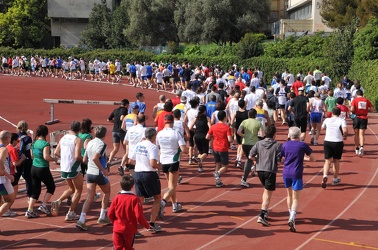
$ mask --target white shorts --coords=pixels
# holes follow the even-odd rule
[[[5,196],[6,196],[10,195],[14,193],[14,190],[12,184],[10,182],[6,182],[8,183],[0,184],[0,195]]]

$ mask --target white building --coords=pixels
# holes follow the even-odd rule
[[[95,4],[100,4],[102,0],[48,0],[48,16],[51,20],[51,34],[54,38],[54,46],[57,47],[61,45],[72,46],[76,46],[80,43],[81,33],[84,30],[88,23],[89,16]],[[107,5],[112,11],[115,5],[116,0],[106,0]]]
[[[273,35],[283,38],[283,37],[295,34],[312,33],[321,31],[328,32],[332,32],[333,30],[325,25],[322,20],[320,13],[322,6],[322,0],[287,0],[287,19],[282,19],[277,22],[273,24],[272,31]]]

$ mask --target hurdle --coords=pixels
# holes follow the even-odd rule
[[[48,103],[50,103],[50,121],[45,122],[46,125],[51,125],[57,123],[59,123],[59,119],[55,119],[54,114],[55,109],[54,104],[76,104],[102,105],[120,105],[121,103],[122,102],[111,101],[107,101],[87,100],[77,100],[59,99],[43,99],[43,102]]]
[[[16,124],[15,124],[1,116],[0,115],[0,119],[1,119],[14,127],[17,128]],[[34,133],[32,130],[28,129],[27,132],[28,133],[30,134],[33,139]]]

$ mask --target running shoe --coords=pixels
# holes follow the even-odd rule
[[[314,141],[314,145],[318,145],[318,141]]]
[[[143,237],[143,234],[142,234],[138,231],[134,234],[135,238],[139,238]]]
[[[162,228],[161,230],[161,226],[156,223],[155,224],[154,226],[149,226],[151,227],[147,230],[150,231],[152,233],[154,233],[161,232]]]
[[[152,197],[145,197],[144,199],[144,203],[151,203],[149,202],[153,201],[154,198]]]
[[[88,226],[84,223],[80,221],[77,221],[76,225],[76,229],[77,228],[83,231],[87,231],[88,230]]]
[[[356,147],[355,151],[356,155],[359,155],[359,147]]]
[[[233,143],[231,146],[231,150],[236,150],[236,147]]]
[[[67,213],[66,218],[65,216],[65,221],[77,221],[80,217],[80,216],[73,212],[74,213]]]
[[[162,219],[164,218],[164,214],[165,202],[162,200],[160,203],[160,208],[158,213],[158,217]]]
[[[58,200],[56,201],[51,202],[51,214],[54,216],[58,216],[58,214],[61,202]]]
[[[178,203],[175,203],[177,204],[173,207],[172,211],[173,213],[177,213],[181,211],[182,211],[182,204]]]
[[[215,171],[213,174],[215,178],[216,181],[220,179],[220,175],[219,171]]]
[[[240,185],[244,187],[249,187],[249,185],[245,180],[244,182],[243,178]]]
[[[269,223],[266,219],[266,217],[264,218],[260,216],[259,216],[257,220],[257,223],[259,223],[263,225],[264,226],[269,226]]]
[[[255,177],[256,175],[256,170],[255,172],[256,166],[252,166],[251,171],[251,177]]]
[[[292,232],[296,232],[295,221],[294,219],[289,219],[288,224],[289,228],[290,226],[290,231]]]
[[[101,224],[106,225],[112,224],[110,220],[106,215],[104,219],[99,218],[97,222],[97,224]]]
[[[29,210],[25,213],[25,217],[29,218],[27,219],[32,218],[38,218],[39,216],[36,212],[32,211],[29,211]]]
[[[124,174],[124,170],[123,166],[119,166],[118,168],[118,172],[120,176],[123,176]]]
[[[334,185],[339,185],[341,181],[341,179],[339,178],[334,178],[332,184],[332,185],[336,186]]]
[[[326,176],[324,176],[322,180],[321,186],[324,190],[327,186],[328,177]]]
[[[94,202],[98,201],[101,197],[101,193],[99,192],[95,194],[94,198]]]
[[[181,184],[183,177],[180,175],[178,178],[178,182],[177,180],[178,184]]]
[[[192,159],[193,164],[197,164],[198,163],[198,159],[196,157],[192,156],[191,161]]]
[[[72,198],[70,195],[67,199],[67,204],[69,207],[72,203]]]
[[[242,165],[242,161],[238,160],[240,161],[237,161],[236,167],[240,169],[244,168],[243,167]]]
[[[364,153],[364,149],[365,148],[361,147],[359,149],[358,155],[359,157],[363,157]]]
[[[216,183],[216,187],[219,188],[223,186],[225,185],[221,182],[223,181],[217,180]]]
[[[314,138],[311,138],[310,143],[312,146],[314,143]]]
[[[39,206],[38,210],[43,213],[47,214],[48,216],[50,213],[50,212],[47,208],[47,207],[42,205],[40,206]]]
[[[16,217],[18,214],[10,209],[9,210],[5,212],[2,216],[3,217]]]

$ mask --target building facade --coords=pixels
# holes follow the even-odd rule
[[[54,46],[57,47],[61,45],[64,45],[68,47],[76,46],[80,43],[81,33],[87,26],[90,14],[95,4],[99,4],[103,1],[101,0],[48,0],[48,16],[51,20],[51,34],[54,38]],[[112,11],[115,6],[115,0],[106,0],[106,4]]]
[[[284,38],[285,36],[306,34],[311,33],[322,31],[327,33],[334,31],[328,27],[322,22],[322,18],[320,13],[322,6],[322,0],[286,0],[287,11],[286,18],[281,19],[272,25],[272,34],[276,37],[280,38]]]

